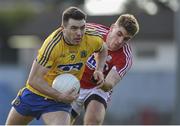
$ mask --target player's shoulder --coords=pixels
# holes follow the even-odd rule
[[[43,51],[50,52],[56,48],[56,47],[59,48],[56,46],[60,44],[57,44],[61,42],[62,39],[63,41],[63,35],[62,30],[63,29],[59,28],[55,30],[45,39],[44,43],[43,41],[43,46],[42,44],[40,51]]]
[[[123,47],[122,46],[123,50],[125,50],[130,53],[132,53],[132,51],[131,44],[129,43],[125,43]]]
[[[110,29],[110,28],[104,25],[95,23],[86,23],[86,28],[91,28],[104,30],[105,31]]]
[[[62,27],[58,27],[60,28],[56,29],[49,35],[50,39],[54,39],[61,38],[62,40],[63,32],[62,33],[63,29]]]
[[[133,54],[132,53],[131,44],[127,43],[125,43],[123,47],[122,46],[119,50],[110,52],[113,54],[116,54],[112,56],[115,57],[132,57]]]
[[[132,53],[131,44],[127,43],[126,42],[122,48],[120,48],[116,53],[115,51],[117,57],[119,54],[119,58],[120,57],[132,58],[133,53],[132,55]]]
[[[87,23],[86,26],[86,30],[85,34],[90,35],[98,36],[104,39],[107,34],[108,34],[109,30],[109,28],[103,25],[94,23]]]
[[[44,42],[45,45],[52,45],[54,48],[54,45],[57,45],[62,39],[63,41],[63,34],[61,26],[60,28],[59,28],[55,30],[48,36]]]

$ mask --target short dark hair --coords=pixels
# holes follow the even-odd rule
[[[71,18],[76,20],[80,20],[85,19],[86,20],[87,15],[81,10],[79,8],[75,7],[71,7],[67,8],[63,13],[62,18],[62,25],[66,25],[66,24],[69,20]]]

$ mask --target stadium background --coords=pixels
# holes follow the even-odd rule
[[[73,6],[77,6],[88,13],[88,22],[94,22],[103,24],[108,26],[115,21],[119,14],[124,13],[132,13],[137,17],[140,23],[140,32],[132,41],[134,57],[134,63],[132,68],[115,89],[112,99],[108,109],[104,124],[164,124],[180,124],[179,120],[180,114],[180,97],[179,74],[180,40],[179,35],[180,27],[179,23],[180,21],[179,0],[94,0],[30,0],[0,0],[0,99],[0,125],[4,124],[9,110],[11,106],[10,104],[17,92],[24,84],[27,78],[31,65],[33,59],[36,55],[37,50],[49,33],[59,26],[61,22],[61,13],[66,7]],[[41,120],[39,121],[34,120],[31,124],[43,124]],[[77,122],[77,124],[82,124],[82,115]]]

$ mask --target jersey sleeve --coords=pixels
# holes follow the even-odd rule
[[[41,65],[45,67],[50,68],[56,59],[57,58],[57,54],[58,50],[56,49],[58,49],[56,45],[57,45],[57,44],[60,40],[62,36],[62,33],[58,32],[59,33],[54,34],[56,33],[53,33],[46,39],[41,47],[38,52],[38,54],[36,58],[36,61]]]
[[[99,51],[103,50],[103,42],[104,42],[102,38],[101,40],[100,36],[98,39],[97,37],[97,42],[94,44],[96,45],[95,52],[101,52]]]
[[[104,42],[102,38],[98,36],[91,36],[89,43],[89,46],[92,50],[92,52],[100,52],[103,48],[103,44]]]
[[[95,47],[95,52],[98,52],[102,50],[103,48],[103,43],[105,40],[106,36],[109,31],[109,29],[104,26],[103,26],[99,24],[91,23],[87,23],[86,28],[86,34],[94,37],[90,37],[92,38],[91,43],[92,44],[91,47]]]
[[[113,60],[115,60],[115,64],[113,65],[112,69],[116,70],[121,78],[121,80],[124,76],[130,69],[132,65],[132,53],[131,49],[129,45],[125,45],[123,48],[123,50],[120,55],[120,57],[117,57]]]

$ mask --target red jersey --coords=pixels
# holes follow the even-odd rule
[[[131,67],[132,65],[132,53],[131,48],[129,43],[126,43],[123,47],[116,51],[112,51],[108,50],[108,56],[106,60],[106,63],[104,69],[104,73],[105,77],[112,68],[116,70],[119,74],[121,78],[124,76]],[[92,79],[93,73],[96,67],[96,62],[94,58],[94,55],[92,55],[88,58],[85,69],[83,76],[81,80],[81,88],[87,89],[92,88],[96,86],[93,82]],[[87,23],[86,29],[91,30],[93,31],[99,35],[100,34],[104,40],[106,42],[107,33],[108,34],[110,29],[107,27],[99,24],[91,23]]]

